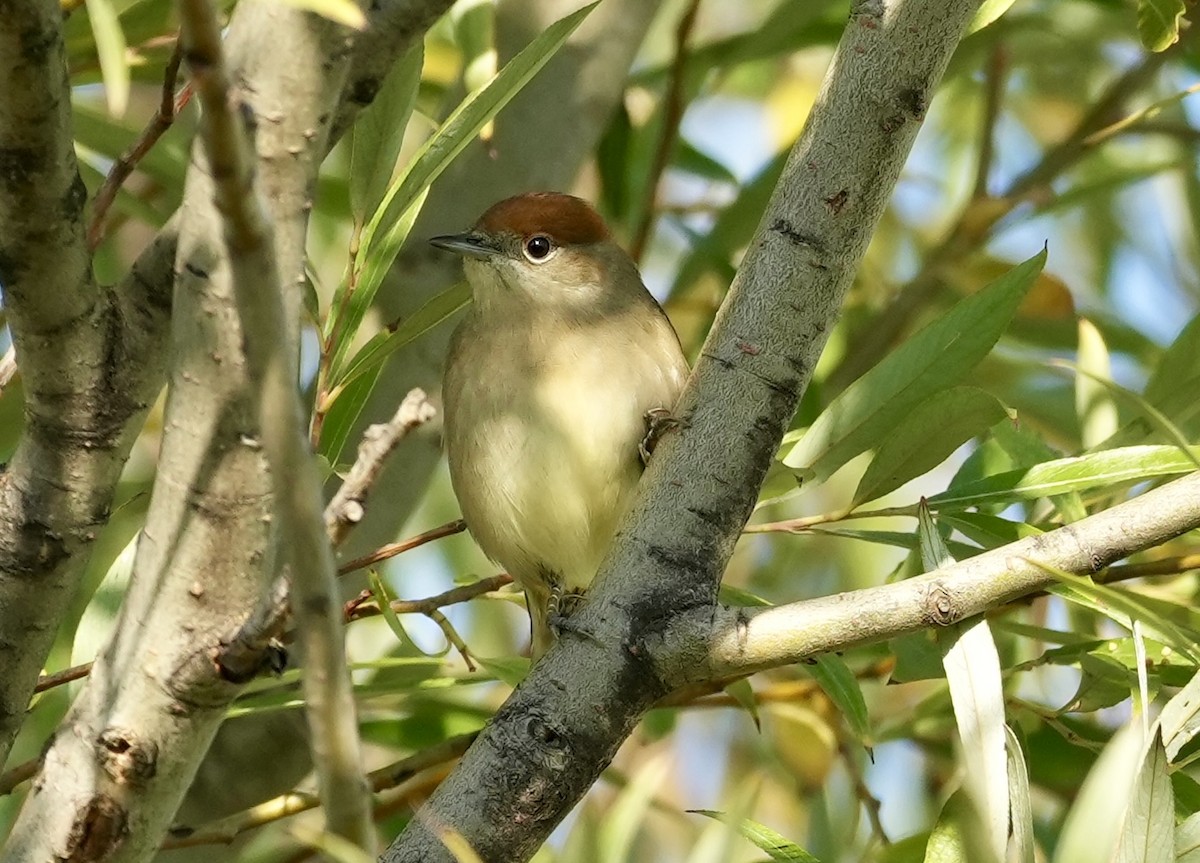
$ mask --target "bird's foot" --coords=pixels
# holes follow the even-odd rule
[[[669,409],[660,407],[648,410],[644,415],[647,432],[639,443],[639,455],[644,466],[648,464],[649,460],[659,441],[667,432],[679,427],[682,422],[673,416]]]
[[[547,607],[547,623],[557,639],[565,633],[570,633],[590,640],[599,643],[599,639],[585,627],[571,620],[571,616],[583,598],[583,593],[567,593],[558,585],[553,585]]]

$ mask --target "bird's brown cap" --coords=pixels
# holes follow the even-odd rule
[[[526,238],[536,235],[545,235],[561,246],[590,244],[607,240],[610,233],[602,218],[586,201],[574,196],[552,192],[533,192],[511,197],[495,204],[482,215],[476,225],[476,230],[492,235],[508,232]]]

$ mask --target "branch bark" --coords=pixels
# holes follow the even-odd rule
[[[675,686],[749,673],[796,662],[818,654],[893,637],[932,626],[947,626],[1056,584],[1056,578],[1043,567],[1075,573],[1096,574],[1111,563],[1200,527],[1200,475],[1199,471],[1075,523],[1006,546],[902,582],[770,608],[754,609],[734,608],[704,609],[676,618],[662,644],[652,649],[660,676]]]
[[[222,679],[212,658],[222,643],[260,601],[278,564],[273,546],[271,485],[261,447],[259,388],[242,349],[260,335],[242,326],[235,300],[221,217],[213,207],[213,170],[198,146],[185,193],[178,245],[173,367],[152,510],[139,545],[130,587],[114,633],[46,756],[44,769],[15,826],[7,850],[12,860],[84,859],[141,860],[154,851],[241,681]],[[350,46],[341,27],[284,5],[244,1],[237,8],[225,43],[258,122],[259,176],[274,224],[275,282],[285,285],[284,313],[293,325],[280,350],[294,351],[304,235],[317,166],[325,154],[328,125],[340,94]],[[150,290],[156,286],[133,277],[134,284]]]
[[[591,594],[571,623],[587,637],[565,638],[534,667],[451,775],[383,857],[389,863],[454,860],[441,837],[462,837],[484,861],[526,860],[594,781],[644,712],[671,688],[650,660],[649,651],[682,615],[715,613],[719,579],[787,424],[810,377],[829,328],[893,188],[933,92],[978,3],[973,0],[870,1],[856,3],[813,112],[793,152],[676,411],[685,421],[680,433],[666,438],[650,464],[637,502],[622,527]]]
[[[53,0],[23,0],[4,4],[4,25],[0,30],[0,283],[24,383],[26,426],[16,452],[0,479],[0,765],[4,762],[42,667],[84,569],[95,534],[106,520],[112,494],[147,409],[161,387],[169,303],[163,291],[107,291],[98,286],[92,274],[83,213],[87,195],[75,160],[70,114],[71,106],[59,7]]]

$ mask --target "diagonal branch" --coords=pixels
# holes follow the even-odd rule
[[[315,462],[303,433],[303,416],[297,386],[297,372],[283,315],[282,294],[271,223],[257,196],[250,136],[231,90],[222,55],[220,30],[211,0],[181,0],[183,36],[194,85],[203,103],[201,134],[215,183],[214,205],[222,217],[233,292],[242,328],[248,335],[244,344],[251,399],[260,402],[263,446],[272,477],[283,556],[290,570],[294,612],[305,657],[304,692],[318,779],[329,831],[345,837],[367,852],[373,852],[374,836],[368,787],[362,770],[357,718],[345,656],[333,553],[322,529],[322,495]]]
[[[646,657],[682,614],[717,614],[717,585],[785,428],[807,384],[828,332],[898,177],[932,93],[978,4],[975,0],[866,0],[855,5],[813,112],[793,152],[676,411],[686,421],[679,434],[667,438],[652,460],[633,511],[626,517],[591,594],[571,622],[585,637],[563,638],[534,667],[433,797],[384,855],[388,863],[453,860],[442,837],[464,839],[482,860],[526,860],[591,785],[641,717],[671,686]]]
[[[37,678],[84,570],[95,534],[107,518],[113,492],[144,415],[161,387],[167,322],[166,306],[158,296],[121,297],[101,289],[94,280],[85,234],[84,209],[86,195],[74,154],[61,12],[56,2],[22,0],[6,4],[0,35],[0,284],[24,384],[26,424],[19,446],[0,479],[0,764],[4,761],[25,712]]]

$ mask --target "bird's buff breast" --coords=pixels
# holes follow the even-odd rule
[[[447,446],[453,484],[469,528],[484,551],[527,586],[555,576],[567,592],[582,589],[590,583],[609,545],[618,521],[628,507],[641,472],[637,446],[645,431],[643,415],[648,408],[672,405],[683,377],[672,364],[629,342],[604,349],[592,334],[559,338],[538,365],[526,364],[523,374],[502,377],[489,373],[489,368],[511,369],[522,365],[494,355],[481,366],[447,374],[446,387],[458,389],[445,417]],[[523,349],[515,340],[497,340],[485,354]]]

